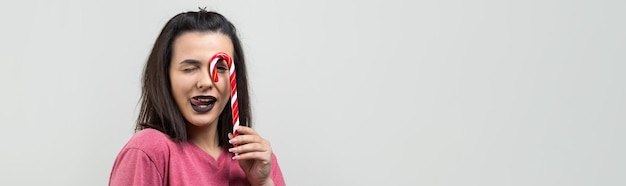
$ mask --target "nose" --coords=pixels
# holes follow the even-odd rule
[[[213,87],[213,83],[214,83],[211,78],[211,76],[209,72],[208,67],[207,68],[203,68],[202,67],[201,72],[198,78],[197,84],[197,88],[201,89],[202,91],[211,89]]]

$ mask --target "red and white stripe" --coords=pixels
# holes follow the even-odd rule
[[[231,105],[233,125],[233,131],[234,137],[238,135],[237,129],[239,125],[239,114],[237,94],[237,90],[236,75],[234,61],[230,56],[223,52],[219,52],[214,55],[210,61],[209,67],[211,77],[215,83],[219,82],[219,78],[217,72],[216,64],[222,59],[226,61],[229,68],[230,77],[231,99],[230,103]]]

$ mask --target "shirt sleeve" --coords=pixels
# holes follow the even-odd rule
[[[272,156],[272,168],[271,170],[270,177],[274,183],[275,186],[284,186],[286,185],[280,168],[276,157],[273,153]]]
[[[133,148],[130,148],[122,150],[116,159],[110,176],[109,185],[112,186],[116,186],[121,185],[125,186],[130,185],[162,185],[162,175],[157,168],[155,164],[147,154],[143,150]]]

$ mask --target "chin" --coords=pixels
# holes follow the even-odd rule
[[[190,124],[194,125],[199,127],[206,126],[210,125],[216,121],[215,119],[211,119],[204,117],[206,118],[197,118],[197,115],[196,118],[192,118],[191,120],[188,120]]]
[[[192,109],[186,111],[186,115],[183,116],[188,123],[197,127],[205,127],[217,122],[219,116],[219,112],[217,112],[221,110],[214,109],[204,113],[199,113],[195,111]]]

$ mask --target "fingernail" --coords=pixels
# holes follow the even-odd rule
[[[229,152],[231,152],[235,151],[235,148],[232,148],[228,149]]]
[[[237,141],[234,137],[233,139],[229,140],[229,143],[232,144]]]

